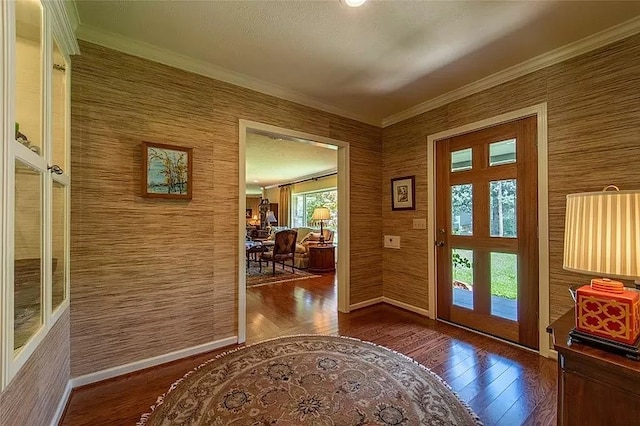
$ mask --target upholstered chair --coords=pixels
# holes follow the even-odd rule
[[[263,253],[261,260],[272,261],[273,269],[273,275],[275,275],[275,266],[276,262],[281,262],[284,271],[285,261],[290,259],[291,261],[292,272],[294,272],[294,258],[296,246],[297,232],[296,230],[283,230],[275,234],[275,241],[273,246],[273,250],[265,253]]]

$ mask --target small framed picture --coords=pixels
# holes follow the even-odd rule
[[[404,177],[396,178],[391,179],[392,210],[415,210],[415,176],[408,176]]]
[[[142,142],[142,196],[152,198],[183,199],[188,200],[192,199],[192,148],[148,142]]]
[[[252,217],[252,209],[246,209],[246,219],[251,219]]]

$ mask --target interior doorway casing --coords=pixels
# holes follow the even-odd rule
[[[290,137],[308,140],[335,146],[337,147],[338,169],[338,228],[340,232],[340,245],[337,262],[338,310],[344,313],[349,313],[350,287],[350,267],[349,263],[350,245],[350,229],[349,158],[349,146],[346,142],[257,122],[239,119],[239,166],[238,185],[239,189],[238,238],[238,295],[237,299],[238,309],[237,335],[239,344],[246,341],[246,268],[244,260],[245,255],[245,240],[246,228],[245,221],[246,199],[246,140],[247,132],[254,131],[274,133]]]
[[[436,195],[435,186],[436,182],[435,151],[437,141],[519,119],[532,116],[537,117],[538,191],[538,238],[539,260],[539,319],[538,328],[540,347],[539,351],[542,356],[549,357],[551,353],[549,336],[546,332],[546,328],[549,323],[549,267],[548,192],[548,160],[547,137],[547,103],[541,103],[536,105],[500,115],[487,119],[461,126],[431,135],[427,136],[428,214],[428,239],[429,316],[433,319],[437,319],[437,305],[436,301],[437,291],[436,281],[437,279],[435,243],[436,239],[436,225],[435,221],[436,203]]]

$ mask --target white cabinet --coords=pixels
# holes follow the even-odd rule
[[[18,0],[1,2],[2,28],[0,35],[2,62],[0,77],[2,81],[2,146],[0,168],[0,181],[2,189],[2,217],[0,253],[2,269],[0,276],[1,351],[2,367],[1,383],[3,390],[31,355],[69,304],[69,192],[70,178],[69,143],[70,55],[79,52],[73,36],[63,1]]]

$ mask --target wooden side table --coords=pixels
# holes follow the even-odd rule
[[[557,424],[565,426],[589,426],[593,425],[624,426],[637,424],[640,417],[640,361],[631,360],[622,355],[603,350],[596,347],[574,342],[568,343],[568,334],[575,324],[575,311],[571,310],[548,327],[548,331],[552,334],[555,348],[558,352],[558,391]]]
[[[330,244],[324,245],[317,244],[319,245],[308,245],[309,258],[308,269],[311,272],[335,272],[335,246]]]

